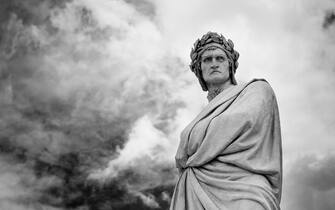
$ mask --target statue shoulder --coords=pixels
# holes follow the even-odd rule
[[[247,86],[246,85],[245,91],[251,93],[251,94],[255,94],[259,97],[266,98],[271,98],[275,97],[275,94],[270,84],[264,79],[255,79],[251,81],[250,81]]]

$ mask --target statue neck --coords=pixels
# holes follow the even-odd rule
[[[225,84],[218,86],[209,86],[208,89],[208,93],[207,98],[209,102],[213,99],[224,90],[229,88],[230,87],[234,85],[230,83],[225,83]]]

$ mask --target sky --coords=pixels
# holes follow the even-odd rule
[[[335,204],[335,116],[333,109],[335,102],[335,21],[335,1],[289,0],[278,1],[260,0],[252,1],[192,0],[101,0],[51,1],[31,0],[22,2],[1,0],[0,19],[0,112],[1,116],[0,155],[0,207],[13,210],[28,209],[106,209],[108,205],[116,209],[167,209],[177,174],[174,168],[174,158],[181,130],[194,118],[207,103],[206,93],[202,91],[195,76],[189,69],[191,47],[195,41],[208,31],[215,31],[233,40],[236,50],[240,53],[239,64],[236,74],[237,81],[247,81],[253,78],[265,78],[275,91],[279,107],[282,134],[284,178],[281,208],[285,210],[331,210]]]

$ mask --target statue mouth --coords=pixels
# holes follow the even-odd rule
[[[221,71],[217,70],[215,70],[210,73],[212,74],[217,73],[221,73]]]

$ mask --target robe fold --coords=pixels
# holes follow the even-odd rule
[[[273,91],[269,84],[263,79],[255,79],[250,82],[233,86],[225,90],[215,97],[186,128],[182,131],[176,157],[176,165],[181,173],[175,188],[171,203],[170,210],[261,210],[278,210],[281,197],[282,179],[282,156],[281,135],[277,102]]]

